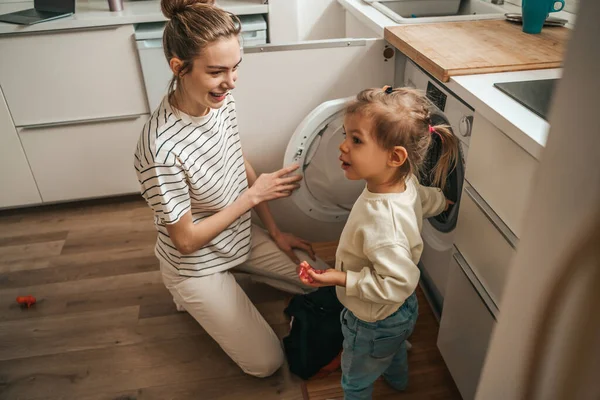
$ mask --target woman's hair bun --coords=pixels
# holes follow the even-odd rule
[[[172,19],[178,14],[182,12],[187,8],[192,6],[196,4],[204,4],[212,6],[215,4],[215,0],[161,0],[161,8],[162,12],[168,19]]]

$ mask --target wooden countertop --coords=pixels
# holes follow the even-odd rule
[[[570,36],[571,30],[563,27],[544,27],[541,33],[536,35],[523,33],[521,26],[504,20],[483,20],[399,26],[385,28],[385,39],[436,78],[443,82],[447,82],[451,76],[540,69],[561,67],[567,42]]]

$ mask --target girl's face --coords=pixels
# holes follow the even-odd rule
[[[387,176],[389,172],[388,160],[389,158],[389,152],[381,147],[377,142],[372,131],[373,127],[370,119],[358,114],[347,114],[344,119],[345,138],[339,148],[341,152],[340,159],[346,178],[353,180],[365,179],[368,183],[375,182],[379,182]]]
[[[238,67],[241,62],[241,51],[238,37],[234,36],[227,38],[222,38],[206,46],[200,55],[194,60],[191,71],[181,77],[181,95],[184,112],[197,116],[208,114],[209,108],[218,109],[223,105],[228,92],[235,88]]]

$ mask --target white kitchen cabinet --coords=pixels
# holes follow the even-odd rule
[[[19,129],[19,135],[44,202],[54,202],[107,196],[139,192],[139,186],[133,165],[135,148],[144,124],[150,115],[144,114],[105,120],[90,121],[83,123],[61,124]]]
[[[446,364],[458,388],[463,400],[470,400],[474,399],[481,372],[493,330],[495,328],[498,311],[469,266],[459,252],[456,251],[450,265],[448,283],[445,293],[444,306],[437,343]]]
[[[520,238],[523,228],[523,219],[531,189],[535,182],[535,176],[539,162],[502,132],[488,121],[481,114],[475,113],[471,140],[469,148],[469,157],[466,168],[466,179],[515,235]]]
[[[0,208],[39,203],[41,202],[41,198],[20,142],[4,97],[0,87]]]
[[[0,37],[0,81],[16,127],[67,121],[73,121],[148,113],[143,83],[133,36],[133,25],[116,26],[111,26],[85,30],[60,31],[51,33],[6,35]]]
[[[470,185],[465,181],[461,198],[460,209],[455,236],[455,244],[480,281],[496,305],[500,304],[502,294],[510,269],[511,261],[515,254],[518,240],[488,205]]]

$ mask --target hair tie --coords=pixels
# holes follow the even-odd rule
[[[388,85],[389,86],[384,86],[384,90],[386,94],[391,94],[393,91],[393,87]]]
[[[441,141],[442,141],[443,143],[444,139],[440,133],[436,131],[434,127],[431,125],[429,125],[429,133],[432,134],[437,134]]]

